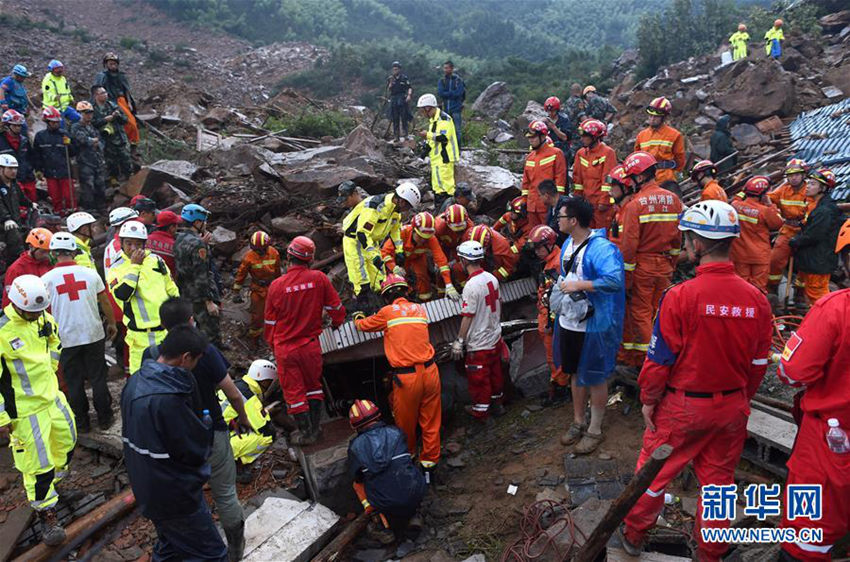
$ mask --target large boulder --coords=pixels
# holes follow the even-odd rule
[[[742,123],[734,126],[730,130],[732,137],[737,144],[744,147],[756,145],[764,143],[767,139],[759,130],[756,126],[746,123]]]
[[[166,184],[177,188],[184,192],[192,193],[197,190],[198,185],[194,178],[200,168],[191,162],[182,160],[160,160],[148,166],[143,167],[140,171],[133,175],[128,180],[121,188],[122,193],[131,198],[136,195],[143,194],[149,197]]]
[[[214,253],[228,256],[233,253],[238,249],[240,243],[235,232],[221,226],[217,226],[211,233],[210,245],[212,248]]]
[[[781,116],[790,116],[795,113],[795,91],[791,73],[787,72],[775,61],[764,59],[755,63],[750,63],[745,67],[739,64],[741,68],[740,72],[730,73],[723,77],[718,85],[720,91],[715,97],[715,105],[725,112],[746,119],[760,120],[775,114]]]
[[[369,128],[361,123],[347,135],[342,145],[350,151],[356,154],[362,155],[375,160],[384,160],[383,154],[378,147],[378,140]]]
[[[499,118],[508,112],[513,104],[514,98],[507,87],[507,83],[501,81],[497,81],[489,85],[476,99],[472,107],[472,111],[492,118]]]
[[[271,226],[273,231],[277,234],[281,234],[289,238],[304,234],[312,228],[312,224],[307,220],[296,215],[288,215],[283,217],[276,217],[271,219]]]
[[[520,176],[498,166],[471,165],[455,164],[455,176],[457,181],[467,181],[472,188],[478,201],[478,212],[484,212],[494,209],[503,209],[507,202],[521,193],[519,188],[521,181]]]

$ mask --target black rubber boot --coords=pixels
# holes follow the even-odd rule
[[[304,412],[293,415],[298,426],[298,430],[294,431],[291,436],[291,443],[297,446],[310,445],[316,442],[316,437],[313,431],[309,412]]]
[[[45,545],[53,547],[59,545],[65,541],[66,535],[64,528],[59,523],[55,509],[49,509],[38,512],[38,517],[41,525],[42,539]]]
[[[228,547],[228,562],[237,562],[242,559],[245,547],[244,526],[244,521],[235,527],[224,529]]]
[[[321,425],[320,425],[322,414],[323,401],[319,400],[309,400],[309,410],[311,427],[315,440],[318,441],[321,436]]]

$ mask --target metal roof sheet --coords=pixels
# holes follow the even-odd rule
[[[828,167],[837,175],[838,185],[832,195],[835,200],[846,200],[850,197],[850,99],[846,97],[843,101],[800,114],[789,126],[795,156],[801,158],[810,163]],[[839,111],[843,112],[835,118],[831,116]],[[809,138],[812,134],[826,138]]]

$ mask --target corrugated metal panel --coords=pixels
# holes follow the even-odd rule
[[[840,102],[801,114],[789,125],[795,156],[813,164],[820,164],[829,168],[837,175],[838,185],[833,192],[833,198],[842,201],[850,198],[850,137],[850,97]],[[813,135],[826,138],[809,138]]]

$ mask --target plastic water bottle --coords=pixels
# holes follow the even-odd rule
[[[213,421],[209,409],[204,409],[202,412],[202,421],[207,429],[211,429],[213,425]]]
[[[839,421],[835,418],[828,418],[828,424],[829,428],[826,436],[829,449],[833,452],[841,454],[850,453],[850,441],[847,434],[839,425]]]

